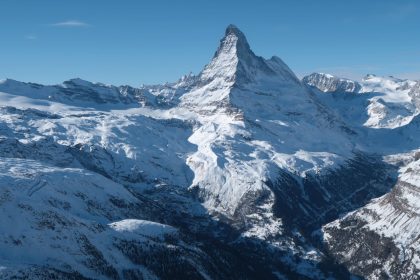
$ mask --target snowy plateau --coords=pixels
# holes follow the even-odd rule
[[[0,279],[399,279],[420,280],[420,82],[369,74],[359,82],[319,73],[299,79],[279,57],[265,59],[254,54],[244,35],[237,27],[229,25],[213,58],[198,75],[187,75],[174,83],[140,87],[114,86],[74,79],[58,85],[47,86],[7,79],[0,82]]]

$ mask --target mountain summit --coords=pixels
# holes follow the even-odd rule
[[[244,84],[257,81],[262,78],[267,79],[278,78],[276,79],[299,81],[296,77],[283,61],[279,57],[274,57],[269,60],[263,58],[255,55],[250,46],[245,36],[239,28],[234,25],[230,25],[226,28],[225,35],[221,40],[220,44],[212,60],[201,73],[201,79],[207,82],[215,80],[221,79],[227,82],[238,84]]]
[[[189,91],[180,97],[181,103],[187,107],[194,108],[198,111],[214,114],[216,112],[224,111],[233,112],[238,116],[238,108],[247,113],[258,108],[254,105],[263,106],[267,112],[276,111],[274,107],[281,103],[285,105],[290,103],[308,104],[308,92],[306,88],[284,62],[279,58],[274,56],[270,59],[265,59],[253,53],[244,34],[235,25],[229,25],[211,62],[205,66],[203,70],[197,77],[195,86]],[[304,111],[308,111],[306,107]]]
[[[229,34],[235,34],[237,36],[243,36],[244,39],[246,39],[243,33],[236,25],[232,24],[228,25],[225,31],[225,36],[227,36]]]
[[[236,47],[238,54],[246,54],[250,52],[253,53],[251,52],[250,47],[246,38],[244,34],[239,28],[232,24],[226,28],[226,29],[224,38],[221,41],[221,47],[223,46],[225,47],[232,43],[236,44]]]

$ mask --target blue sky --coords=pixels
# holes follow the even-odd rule
[[[0,0],[0,78],[12,78],[18,80],[52,84],[76,77],[104,83],[137,85],[172,81],[189,72],[198,73],[213,55],[227,25],[233,23],[245,33],[254,52],[264,57],[279,56],[300,76],[316,71],[331,73],[352,78],[359,78],[368,73],[420,79],[420,1],[412,0],[389,1],[385,0],[320,1],[300,0],[254,1],[188,0],[182,1],[156,0],[152,1],[128,0],[113,1],[109,0]]]

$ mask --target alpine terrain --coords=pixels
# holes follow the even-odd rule
[[[115,86],[75,79],[49,86],[6,79],[0,83],[0,279],[408,279],[420,279],[420,82],[369,74],[359,82],[316,72],[300,80],[279,57],[265,59],[254,54],[244,35],[237,27],[229,25],[213,58],[198,75],[186,75],[174,83],[139,87]]]

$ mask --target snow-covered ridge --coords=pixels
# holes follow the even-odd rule
[[[325,240],[330,248],[342,262],[346,262],[356,272],[362,272],[370,279],[380,279],[386,275],[392,278],[410,279],[412,275],[419,275],[420,269],[419,233],[420,229],[420,151],[407,155],[400,155],[401,158],[408,158],[412,161],[401,168],[398,183],[390,193],[373,201],[368,205],[329,224],[324,227]],[[375,267],[358,265],[362,258],[369,258],[372,264],[382,263]],[[374,237],[375,243],[365,241]],[[358,237],[364,240],[364,242],[359,242]],[[344,239],[343,236],[350,236]],[[383,254],[386,249],[387,253]]]
[[[11,79],[7,79],[0,82],[0,92],[2,92],[22,97],[44,100],[89,109],[103,110],[135,108],[147,106],[150,107],[166,107],[177,103],[179,98],[197,79],[195,76],[190,74],[184,76],[175,83],[167,83],[163,85],[143,85],[138,88],[131,87],[126,85],[120,86],[107,85],[102,83],[94,83],[77,78],[65,81],[61,84],[46,86],[40,84],[19,82]]]
[[[229,26],[213,59],[198,76],[200,81],[181,97],[180,108],[194,112],[199,123],[189,141],[198,146],[197,152],[189,156],[187,163],[193,171],[195,176],[191,186],[200,190],[205,198],[206,207],[232,216],[250,193],[255,193],[255,197],[268,192],[269,188],[266,183],[269,178],[276,177],[279,169],[286,168],[299,174],[315,172],[342,161],[344,155],[352,153],[353,145],[343,134],[343,124],[332,116],[313,96],[310,90],[301,83],[293,72],[276,56],[267,61],[253,53],[244,35],[234,26]],[[289,141],[289,135],[295,135],[297,142]],[[313,124],[314,115],[319,120]],[[248,151],[245,156],[242,151]]]
[[[362,78],[361,82],[354,81],[349,79],[339,77],[328,74],[320,73],[313,73],[302,78],[302,82],[308,85],[316,88],[325,93],[378,93],[382,94],[382,99],[389,102],[410,102],[411,100],[408,94],[415,86],[417,82],[412,80],[396,78],[392,76],[386,77],[377,76],[373,74],[369,74]]]
[[[372,92],[383,93],[382,99],[387,102],[395,102],[393,103],[402,102],[411,102],[411,98],[408,94],[410,90],[416,83],[416,81],[409,80],[405,79],[401,79],[390,76],[391,77],[383,77],[372,75],[366,75],[362,80],[362,92]]]
[[[357,93],[361,90],[361,86],[358,82],[347,79],[336,77],[332,75],[328,74],[320,73],[313,73],[304,77],[302,80],[302,82],[311,86],[315,87],[324,92],[333,93]]]
[[[90,106],[94,107],[97,105],[104,106],[111,106],[117,104],[124,104],[126,106],[130,104],[140,103],[141,94],[132,89],[131,90],[127,87],[118,87],[97,83],[93,83],[79,79],[73,79],[66,81],[59,85],[47,86],[31,83],[24,83],[8,79],[1,83],[0,84],[0,92],[23,96],[34,99],[38,99],[78,106]]]
[[[382,77],[371,74],[365,76],[360,83],[326,74],[315,73],[301,79],[304,83],[324,93],[333,93],[336,95],[330,96],[317,95],[331,108],[338,107],[339,114],[344,114],[348,122],[356,122],[356,125],[361,125],[376,128],[394,128],[403,126],[408,124],[419,111],[419,98],[416,92],[416,84],[418,88],[418,82],[404,79],[400,79],[393,77]],[[340,96],[344,93],[351,93],[354,95]],[[343,106],[353,109],[347,111]]]

